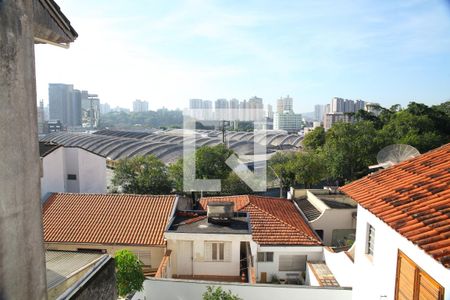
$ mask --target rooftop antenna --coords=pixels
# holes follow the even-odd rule
[[[377,160],[378,164],[376,165],[369,166],[369,169],[373,169],[381,167],[385,169],[390,167],[401,162],[420,155],[420,152],[415,148],[409,145],[405,144],[393,144],[386,147],[379,151],[377,155]]]

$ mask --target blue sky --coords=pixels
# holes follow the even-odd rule
[[[397,103],[404,105],[413,100],[431,105],[450,99],[450,2],[445,0],[323,1],[197,1],[178,1],[56,0],[79,34],[74,44],[67,50],[45,45],[36,45],[36,63],[38,98],[47,101],[48,96],[47,87],[49,82],[73,83],[76,87],[98,93],[102,102],[107,102],[114,106],[130,107],[135,98],[149,101],[151,109],[185,107],[190,98],[210,99],[227,98],[247,99],[255,95],[263,98],[266,103],[275,103],[276,99],[289,94],[294,98],[294,109],[298,112],[312,111],[314,104],[326,104],[333,96],[379,102],[386,107]]]

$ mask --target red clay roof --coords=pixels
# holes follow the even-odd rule
[[[250,213],[250,222],[252,226],[252,237],[259,245],[289,245],[316,246],[322,244],[291,201],[287,199],[274,198],[251,195],[242,195],[240,196],[214,197],[201,198],[200,203],[201,207],[205,210],[208,202],[218,202],[223,201],[230,202],[234,202],[236,211],[243,211]]]
[[[450,269],[450,143],[415,158],[398,164],[389,168],[367,176],[342,187],[341,190],[406,238],[418,246],[446,267]]]
[[[83,194],[53,193],[44,204],[43,210],[44,242],[88,243],[111,244],[150,245],[164,245],[163,234],[175,204],[176,196],[172,195],[141,195],[119,194]]]

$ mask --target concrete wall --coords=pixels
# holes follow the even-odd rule
[[[170,279],[156,279],[152,278],[144,281],[144,290],[135,294],[133,300],[157,299],[160,300],[185,300],[202,299],[202,295],[206,290],[208,286],[221,286],[224,291],[230,290],[234,294],[245,300],[258,300],[291,299],[314,300],[350,300],[352,293],[351,289],[314,287],[309,287],[294,285],[274,285],[258,284],[254,285],[246,284],[193,281]]]
[[[323,230],[323,240],[324,244],[328,246],[332,246],[333,242],[333,231],[341,229],[356,229],[356,224],[355,220],[351,215],[358,210],[356,209],[328,209],[324,210],[322,214],[318,218],[314,220],[309,222],[310,226],[315,230]]]
[[[63,146],[51,152],[51,153],[46,156],[42,158],[42,165],[43,175],[41,178],[41,200],[49,193],[56,192],[65,192],[65,178],[66,176],[64,168],[64,151]]]
[[[355,250],[355,274],[363,276],[355,276],[353,288],[353,299],[384,299],[389,300],[394,299],[396,279],[397,257],[398,250],[400,250],[411,259],[434,279],[444,287],[445,291],[444,299],[450,299],[450,270],[446,268],[425,252],[406,239],[368,211],[362,207],[358,206],[357,232]],[[366,255],[367,228],[367,223],[375,228],[375,233],[374,256]]]
[[[33,29],[33,0],[1,0],[0,6],[0,171],[0,299],[46,299],[46,279],[40,201],[40,166],[38,144],[34,52]]]
[[[323,259],[323,247],[320,246],[316,247],[283,247],[279,247],[258,247],[258,252],[274,252],[274,257],[273,262],[257,262],[257,255],[255,255],[257,278],[258,282],[261,278],[261,272],[267,272],[267,280],[271,281],[273,275],[275,275],[281,279],[286,279],[286,273],[299,273],[296,271],[279,271],[279,261],[280,255],[307,255],[307,261],[315,261]]]
[[[171,261],[172,261],[171,268],[172,274],[177,274],[177,266],[181,263],[190,263],[189,261],[185,262],[178,262],[179,256],[177,253],[178,250],[177,241],[192,241],[193,245],[193,260],[192,265],[193,275],[208,275],[231,276],[239,276],[240,264],[240,241],[251,241],[251,235],[214,234],[198,234],[166,233],[165,236],[167,240],[167,248],[172,250]],[[231,246],[230,261],[208,261],[205,257],[205,241],[231,242]]]
[[[55,250],[76,251],[79,249],[97,249],[106,250],[107,253],[114,257],[115,253],[120,250],[126,249],[132,252],[137,255],[145,255],[142,257],[148,257],[148,254],[150,254],[150,261],[142,260],[144,264],[148,265],[149,262],[152,269],[156,269],[158,268],[164,254],[165,250],[164,246],[158,247],[135,246],[129,245],[112,245],[90,244],[82,244],[60,243],[47,243],[46,241],[45,246],[47,250]]]
[[[342,251],[342,252],[335,253],[329,250],[325,246],[324,251],[324,256],[326,264],[333,274],[338,282],[340,286],[352,287],[355,278],[354,269],[354,263],[346,253]]]
[[[60,147],[43,158],[43,176],[41,179],[41,199],[44,199],[48,193],[57,192],[84,193],[106,193],[106,159],[98,155],[96,155],[80,148],[72,147]],[[76,180],[68,180],[68,174],[76,175]]]

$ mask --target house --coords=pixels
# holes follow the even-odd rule
[[[248,212],[251,226],[252,243],[250,243],[251,253],[253,257],[253,263],[255,270],[255,276],[257,281],[262,282],[271,281],[274,274],[278,278],[284,280],[293,279],[303,281],[307,261],[322,260],[322,243],[319,238],[304,219],[297,208],[291,200],[285,199],[252,195],[241,195],[239,196],[215,197],[202,198],[199,203],[201,209],[205,209],[214,202],[230,202],[234,203],[234,210],[240,212]]]
[[[294,200],[308,221],[309,224],[315,231],[323,241],[324,245],[332,247],[336,249],[343,248],[348,248],[355,241],[356,223],[357,203],[349,197],[337,191],[328,188],[320,189],[294,190],[292,193]]]
[[[155,272],[161,261],[165,252],[166,245],[163,234],[168,222],[173,215],[177,206],[182,204],[183,200],[174,195],[142,195],[120,194],[85,194],[53,193],[43,205],[43,224],[45,248],[49,250],[80,251],[107,253],[114,256],[115,252],[122,249],[128,249],[138,256],[144,265],[144,272],[149,273]]]
[[[60,145],[52,143],[39,142],[39,148],[41,160],[41,200],[53,192],[88,193],[106,193],[106,159],[102,156],[78,147],[64,147]]]
[[[167,240],[167,248],[171,253],[171,265],[165,277],[174,278],[195,279],[236,282],[252,280],[248,271],[251,266],[251,255],[250,244],[252,240],[252,232],[248,214],[244,212],[234,212],[232,202],[217,202],[207,207],[209,212],[201,211],[178,211],[169,224],[164,236]]]
[[[441,147],[383,170],[376,172],[342,187],[342,191],[358,203],[358,212],[354,260],[356,277],[353,286],[353,299],[450,299],[450,143]]]

